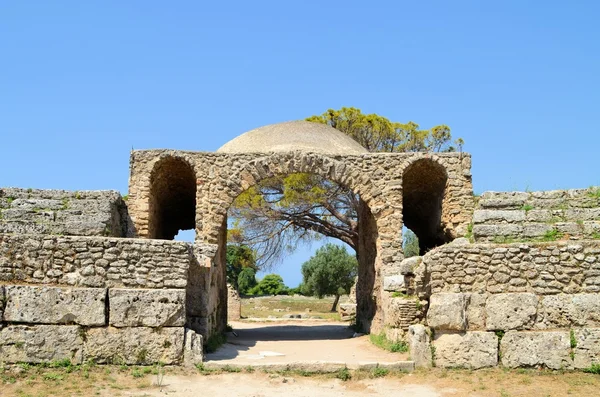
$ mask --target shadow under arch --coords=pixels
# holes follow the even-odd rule
[[[193,167],[184,159],[174,156],[164,156],[154,164],[150,177],[148,233],[148,238],[172,240],[180,230],[195,229],[196,205],[196,177]]]
[[[445,234],[442,219],[442,208],[448,177],[446,168],[431,158],[427,157],[415,160],[405,168],[402,178],[403,204],[403,217],[404,225],[415,233],[419,241],[420,256],[433,248],[448,243],[449,237]]]
[[[219,214],[221,226],[217,244],[218,248],[215,257],[215,262],[220,270],[220,279],[225,280],[227,232],[227,211],[231,206],[236,198],[244,191],[266,179],[298,173],[305,173],[314,174],[334,182],[351,190],[360,197],[358,212],[358,245],[356,251],[359,265],[356,289],[357,313],[357,324],[363,332],[369,332],[372,323],[377,311],[377,304],[373,296],[376,277],[377,242],[379,237],[377,223],[370,209],[372,187],[364,178],[360,179],[359,174],[353,168],[338,161],[321,155],[292,153],[292,154],[276,154],[256,159],[248,163],[229,178],[228,185],[229,193],[226,201],[219,206],[224,211]],[[226,325],[227,320],[226,305],[220,305],[220,309],[216,316]],[[227,299],[227,289],[224,283],[219,286],[219,300],[224,303]]]

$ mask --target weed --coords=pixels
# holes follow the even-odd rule
[[[52,381],[60,381],[64,379],[65,378],[61,375],[56,373],[47,373],[43,375],[43,379],[45,380]]]
[[[592,234],[592,238],[595,239],[600,239],[600,234],[599,232],[595,232],[593,233]]]
[[[372,377],[377,378],[384,377],[389,374],[389,370],[388,369],[377,366],[371,370],[371,373]]]
[[[347,367],[342,369],[340,369],[336,374],[336,378],[337,378],[343,381],[347,381],[351,379],[353,377]]]
[[[600,363],[593,363],[589,368],[583,369],[583,372],[589,373],[596,374],[600,375]]]
[[[20,349],[24,347],[24,343],[25,342],[19,341],[14,343],[15,347]]]
[[[553,228],[554,229],[549,230],[543,235],[542,240],[546,242],[555,241],[560,237],[558,230]]]
[[[408,351],[408,346],[406,342],[402,341],[397,342],[393,342],[387,339],[386,335],[383,332],[379,334],[370,334],[370,341],[375,345],[381,348],[393,352],[397,352],[402,353]]]
[[[132,373],[131,373],[134,378],[139,378],[144,377],[145,374],[137,368],[133,370]]]
[[[123,195],[122,198],[123,201],[127,201],[129,197],[128,195]]]
[[[229,366],[231,365],[226,365],[221,369],[225,372],[232,373],[237,373],[241,372],[241,369],[239,367]]]
[[[393,292],[391,297],[394,298],[404,298],[405,300],[409,296],[404,293],[396,291],[397,292]]]
[[[590,187],[588,191],[588,196],[594,198],[600,198],[600,187]]]
[[[147,349],[143,348],[137,353],[136,358],[136,363],[139,364],[143,364],[147,361],[147,357],[148,353]]]
[[[430,346],[431,353],[432,367],[436,367],[436,348],[432,343]],[[433,340],[433,336],[432,334],[432,338]]]
[[[573,349],[577,347],[577,342],[574,331],[572,328],[570,331],[570,347]]]
[[[528,204],[524,204],[521,208],[521,210],[525,210],[523,211],[527,212],[531,210],[535,208],[532,205]]]
[[[250,366],[248,366],[245,368],[245,372],[250,373],[254,373],[255,370],[254,367]]]
[[[467,232],[465,236],[465,238],[469,239],[472,243],[473,239],[473,223],[469,223],[467,227]]]

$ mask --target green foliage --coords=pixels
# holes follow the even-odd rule
[[[574,350],[577,346],[577,340],[573,329],[570,329],[570,345],[571,349],[570,354],[571,359],[573,360],[575,355],[573,348]]]
[[[237,290],[241,292],[239,288],[239,277],[242,271],[247,268],[256,270],[256,260],[254,251],[249,247],[245,245],[232,244],[228,244],[226,254],[226,266],[227,282],[233,286]],[[244,281],[252,283],[248,278]],[[253,286],[248,287],[246,283],[245,288],[248,289]],[[246,274],[246,278],[250,275]]]
[[[397,291],[396,291],[391,294],[392,298],[400,298],[407,299],[409,296],[404,293]]]
[[[583,372],[600,375],[600,363],[593,363],[589,368],[583,369]]]
[[[344,369],[340,369],[336,374],[336,378],[339,379],[343,381],[347,381],[351,379],[352,377],[351,373],[348,368],[342,368]]]
[[[469,239],[472,243],[473,239],[473,223],[469,223],[467,227],[467,233],[465,236],[465,238]]]
[[[557,229],[550,229],[552,230],[548,230],[543,236],[541,240],[546,242],[555,241],[559,238],[562,237],[559,233]]]
[[[403,341],[395,342],[388,340],[384,332],[378,334],[371,334],[369,335],[371,343],[385,350],[396,353],[402,353],[408,351],[408,347],[407,343]]]
[[[450,145],[452,138],[450,128],[445,125],[439,125],[427,130],[420,129],[419,125],[411,121],[407,123],[393,122],[386,118],[375,114],[363,114],[360,109],[349,107],[343,107],[338,110],[330,109],[318,116],[311,116],[305,120],[329,125],[348,135],[371,152],[411,152],[456,151],[456,147]],[[461,151],[465,141],[459,138],[453,142]]]
[[[533,209],[534,208],[533,206],[529,204],[526,204],[521,207],[521,210],[523,210],[527,212]]]
[[[327,244],[318,249],[312,257],[302,265],[303,280],[302,285],[303,292],[307,295],[317,296],[318,298],[322,298],[326,295],[332,295],[336,296],[332,309],[334,312],[340,295],[347,294],[350,290],[355,281],[358,270],[358,263],[356,257],[348,253],[345,247],[333,244]]]
[[[592,239],[600,239],[600,233],[596,232],[592,233]]]
[[[259,283],[248,292],[253,295],[274,295],[287,294],[287,288],[285,285],[281,276],[277,274],[268,274],[262,279],[258,282]]]
[[[238,281],[237,283],[238,287],[238,291],[243,294],[249,294],[252,289],[257,285],[255,274],[255,269],[247,267],[243,269],[240,273],[238,277]]]
[[[405,229],[405,233],[403,235],[403,249],[405,258],[417,256],[420,254],[419,241],[417,235],[413,231],[409,229]]]
[[[590,187],[588,191],[588,196],[594,198],[600,198],[600,187]]]
[[[241,368],[233,366],[227,365],[226,365],[222,367],[222,369],[224,372],[233,373],[237,373],[241,372]]]
[[[388,369],[377,366],[371,370],[371,373],[372,377],[376,378],[383,377],[387,376],[389,374],[389,370]]]

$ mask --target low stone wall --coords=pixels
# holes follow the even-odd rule
[[[0,288],[3,296],[0,302],[0,356],[3,362],[10,363],[27,362],[36,363],[67,359],[75,363],[93,360],[98,363],[129,364],[151,364],[161,362],[165,364],[181,364],[185,362],[202,362],[202,337],[185,328],[185,289],[153,289],[81,288],[21,285],[5,285]],[[185,350],[186,338],[190,339]],[[195,348],[189,347],[194,340]]]
[[[170,241],[94,237],[0,234],[0,282],[10,282],[72,286],[97,287],[171,288],[186,288],[189,267],[193,257],[191,245],[187,243]]]
[[[122,237],[132,234],[128,232],[131,228],[125,203],[117,191],[74,191],[7,188],[0,188],[0,233],[72,235],[85,236],[107,236]]]
[[[489,244],[452,244],[435,249],[424,256],[422,263],[429,278],[431,293],[426,321],[433,334],[431,345],[433,362],[439,367],[456,367],[479,368],[500,365],[508,367],[545,367],[553,369],[587,368],[594,363],[600,363],[600,255],[600,241],[561,242],[547,243],[518,243],[501,246]],[[415,340],[415,350],[423,351],[423,342]]]
[[[37,363],[65,359],[78,363],[91,359],[98,363],[141,364],[163,363],[168,364],[196,363],[202,361],[202,336],[191,330],[186,308],[188,297],[188,281],[190,268],[196,262],[192,245],[183,242],[96,237],[0,234],[0,360],[7,363],[26,362]],[[202,301],[203,291],[196,291],[196,299]]]
[[[473,236],[476,242],[498,242],[568,239],[572,240],[591,239],[600,239],[600,188],[546,191],[540,192],[486,192],[480,197],[478,205],[473,215]]]
[[[451,244],[437,248],[424,256],[423,262],[426,266],[430,279],[431,292],[464,292],[487,293],[518,292],[532,292],[539,295],[566,293],[566,294],[600,292],[600,240],[575,242],[561,241],[546,243],[516,243],[504,245],[482,244]]]

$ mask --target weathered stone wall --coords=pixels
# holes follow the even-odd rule
[[[495,242],[499,243],[515,241],[526,241],[568,239],[572,240],[589,239],[600,239],[600,188],[546,191],[538,192],[487,192],[482,195],[473,216],[473,236],[476,242]]]
[[[228,295],[227,300],[227,317],[228,321],[239,321],[241,317],[241,299],[237,291],[229,284],[227,284]]]
[[[0,282],[16,282],[20,283],[94,287],[170,288],[186,288],[189,264],[193,257],[191,245],[186,243],[169,241],[95,237],[0,234]]]
[[[472,244],[460,245],[452,244],[437,248],[426,255],[423,260],[430,276],[431,293],[447,292],[501,293],[506,292],[530,292],[540,295],[567,293],[565,294],[600,292],[600,241],[558,241],[545,243],[515,243],[503,245],[487,244]]]
[[[5,363],[28,362],[36,363],[65,359],[78,363],[91,359],[99,363],[148,364],[160,362],[167,364],[195,363],[202,360],[202,336],[186,328],[188,321],[186,306],[188,272],[195,258],[190,244],[167,241],[122,239],[116,238],[36,235],[0,235],[0,356]]]
[[[585,368],[600,361],[600,346],[597,342],[600,332],[600,241],[582,240],[541,243],[485,244],[452,244],[435,249],[424,256],[422,264],[429,279],[431,293],[426,320],[434,335],[432,343],[435,364],[444,367],[460,367],[479,368],[500,365],[511,367]]]
[[[129,225],[126,205],[118,192],[114,191],[76,191],[27,189],[13,188],[0,188],[0,233],[37,234],[71,235],[86,236],[110,236],[121,237],[127,235]]]
[[[196,238],[198,242],[218,246],[214,256],[206,256],[217,270],[210,270],[211,277],[215,282],[208,300],[211,307],[221,307],[226,295],[225,280],[219,269],[224,267],[223,257],[216,252],[226,243],[222,236],[228,209],[235,198],[243,191],[263,179],[277,175],[298,172],[313,173],[347,186],[360,195],[365,204],[365,212],[373,219],[362,224],[369,226],[369,234],[376,237],[362,257],[370,257],[369,263],[361,264],[363,277],[359,282],[359,306],[357,315],[361,323],[379,330],[383,326],[381,286],[381,275],[394,274],[403,257],[402,248],[403,176],[406,169],[417,161],[429,161],[440,166],[446,174],[447,181],[443,196],[440,226],[450,238],[464,235],[471,220],[473,208],[470,155],[463,153],[401,153],[389,154],[377,153],[361,155],[335,156],[299,152],[260,154],[238,154],[187,152],[167,150],[132,151],[128,206],[137,235],[143,237],[161,235],[155,229],[160,222],[153,220],[160,212],[156,205],[167,205],[163,200],[153,196],[164,188],[152,184],[165,178],[158,177],[167,163],[173,164],[173,158],[178,161],[172,168],[182,170],[180,177],[186,180],[175,188],[188,192],[188,169],[192,169],[195,178]],[[218,309],[209,309],[208,318],[214,318],[217,323],[226,321]],[[188,219],[181,218],[179,229],[187,229]],[[180,213],[172,219],[180,219],[184,214]],[[371,302],[360,307],[360,302]],[[173,231],[177,225],[168,225]]]

